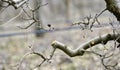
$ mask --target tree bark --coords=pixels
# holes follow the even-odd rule
[[[40,14],[41,14],[40,11],[40,7],[39,9],[35,11],[35,18],[40,21],[35,24],[35,28],[36,34],[35,33],[36,37],[43,37],[44,34],[41,33],[42,29],[43,30],[42,22]],[[34,3],[35,8],[39,6],[39,4],[40,6],[42,2],[40,1],[42,0],[37,0],[39,1],[35,0]]]
[[[106,8],[109,12],[113,13],[113,15],[118,19],[116,20],[120,21],[120,0],[105,0],[106,4]]]

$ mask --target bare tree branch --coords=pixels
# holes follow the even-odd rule
[[[84,51],[96,45],[101,44],[106,44],[108,41],[115,40],[120,43],[120,34],[106,34],[100,37],[99,36],[89,41],[82,44],[81,46],[74,50],[72,50],[67,46],[64,44],[57,41],[53,41],[51,45],[52,45],[52,47],[57,49],[57,48],[61,50],[71,57],[80,56],[81,56],[86,52]]]

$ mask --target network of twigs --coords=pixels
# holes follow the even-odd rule
[[[116,48],[120,47],[120,44],[117,45],[117,39],[120,39],[120,36],[114,40],[114,45],[112,47],[115,49],[113,50],[112,51],[112,52],[105,48],[105,50],[109,51],[103,54],[98,53],[92,50],[90,51],[83,50],[83,52],[87,52],[92,53],[100,57],[101,63],[104,67],[105,70],[117,70],[118,68],[117,69],[118,62],[117,62],[113,64],[107,64],[105,60],[107,59],[110,60],[114,57]],[[36,20],[35,13],[38,9],[39,10],[40,7],[46,5],[47,5],[47,3],[43,5],[38,5],[36,8],[32,9],[29,4],[29,0],[27,0],[24,4],[20,6],[20,7],[26,15],[28,18],[26,19],[27,18],[23,18],[29,21],[32,21],[29,25],[25,27],[20,27],[19,25],[19,28],[24,29],[26,29],[30,27],[34,24],[38,22],[40,22],[37,18]],[[73,25],[78,25],[83,29],[81,30],[88,29],[92,31],[92,28],[96,22],[97,23],[100,25],[100,23],[98,19],[100,15],[101,17],[102,13],[103,13],[108,9],[104,9],[103,11],[98,14],[94,14],[96,15],[93,17],[91,15],[85,18],[84,20],[77,23],[73,23]],[[54,53],[56,50],[56,48],[54,47],[52,52],[50,56],[51,57],[47,57],[40,53],[35,52],[30,45],[29,50],[30,48],[30,52],[26,53],[21,59],[19,64],[18,65],[18,70],[20,69],[21,65],[24,60],[26,56],[33,54],[34,54],[41,57],[43,60],[41,63],[33,68],[31,69],[34,70],[36,68],[41,67],[42,64],[46,62],[50,62],[50,61],[54,55]],[[0,5],[4,8],[8,8],[6,7],[12,6],[16,9],[17,9],[15,5],[12,1],[13,0],[7,0],[9,1],[5,0],[0,0],[5,3],[6,3],[6,6],[2,5],[4,6]],[[119,33],[118,31],[117,33],[113,23],[111,22],[109,23],[113,29],[113,34]],[[27,7],[32,14],[33,15],[28,14],[28,12],[27,12],[25,7]],[[48,26],[49,27],[51,27],[50,23]],[[94,45],[94,42],[93,43]]]

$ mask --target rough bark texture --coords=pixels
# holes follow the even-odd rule
[[[111,12],[112,14],[113,12],[113,15],[118,19],[116,20],[120,21],[120,0],[105,0],[106,4],[106,6],[107,10]]]

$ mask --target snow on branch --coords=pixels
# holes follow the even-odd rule
[[[16,9],[17,9],[28,1],[29,0],[12,0],[13,4],[14,3],[13,7]]]

